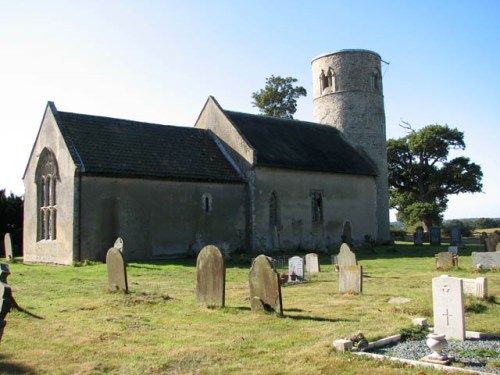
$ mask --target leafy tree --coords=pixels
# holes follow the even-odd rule
[[[448,196],[452,194],[482,192],[482,172],[480,166],[472,162],[468,158],[463,156],[448,160],[449,149],[465,149],[464,137],[463,133],[446,125],[429,125],[417,131],[413,130],[409,124],[404,123],[409,131],[408,135],[398,139],[390,139],[387,144],[390,193],[390,206],[398,210],[398,220],[410,224],[421,221],[426,232],[433,223],[438,224],[442,221],[442,214],[447,209]]]
[[[476,220],[475,220],[472,225],[474,229],[483,229],[496,228],[500,227],[500,221],[492,218],[480,218]]]
[[[297,81],[297,79],[290,77],[283,78],[279,76],[270,75],[272,76],[267,78],[265,88],[253,93],[252,97],[254,101],[252,103],[254,107],[258,107],[261,113],[269,116],[287,119],[292,119],[297,109],[297,99],[302,96],[306,96],[307,92],[304,87],[292,85]]]
[[[21,196],[17,196],[12,193],[8,196],[5,193],[5,189],[0,190],[0,256],[4,256],[4,242],[3,240],[5,233],[10,233],[13,244],[13,248],[15,255],[20,255],[22,246],[23,211],[23,199]]]
[[[465,237],[470,237],[472,234],[472,230],[471,225],[467,222],[462,220],[456,219],[454,219],[447,222],[443,223],[442,228],[444,234],[448,236],[452,235],[451,234],[451,228],[454,226],[458,227],[460,230],[461,235]]]

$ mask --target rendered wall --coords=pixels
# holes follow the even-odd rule
[[[211,244],[219,246],[223,251],[232,252],[244,246],[245,238],[244,184],[226,184],[199,182],[186,182],[83,176],[81,188],[81,251],[80,258],[103,260],[107,251],[118,236],[124,239],[124,256],[126,260],[134,260],[184,255],[190,252],[198,252],[204,245]],[[203,205],[203,193],[211,194],[211,212],[205,213]]]
[[[43,119],[39,133],[31,153],[24,178],[25,193],[24,200],[24,222],[23,245],[24,262],[40,262],[62,264],[72,264],[75,250],[74,235],[75,224],[73,215],[75,202],[74,191],[74,177],[76,168],[49,107],[48,107]],[[37,241],[37,222],[38,216],[37,185],[35,181],[35,174],[40,154],[45,147],[52,151],[56,158],[58,166],[59,178],[56,184],[56,205],[57,209],[56,240],[43,240]]]
[[[314,250],[330,249],[340,243],[345,221],[351,221],[353,240],[358,243],[362,242],[366,233],[375,238],[377,233],[376,220],[376,205],[375,201],[376,191],[375,177],[319,173],[266,168],[258,167],[256,171],[256,193],[255,197],[256,215],[256,232],[257,248],[261,250],[277,249],[277,241],[281,250],[295,250],[299,249]],[[278,200],[280,224],[278,234],[273,233],[269,225],[269,208],[270,196],[273,191],[277,194]],[[323,223],[313,224],[312,220],[311,191],[321,192],[323,199]]]

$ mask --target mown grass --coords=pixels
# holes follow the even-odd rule
[[[10,264],[11,274],[8,280],[18,304],[39,318],[17,311],[10,312],[0,348],[0,373],[93,374],[101,373],[154,374],[218,374],[222,373],[269,374],[361,374],[438,374],[437,370],[424,370],[387,362],[380,362],[332,351],[332,341],[362,331],[370,341],[398,333],[401,328],[408,327],[414,317],[427,317],[432,322],[431,278],[444,273],[434,269],[434,254],[446,248],[400,244],[390,247],[377,247],[374,252],[366,250],[357,251],[359,263],[364,267],[364,290],[362,295],[338,295],[338,274],[334,272],[327,254],[321,256],[322,273],[309,276],[309,282],[282,288],[284,317],[279,318],[271,314],[252,314],[248,297],[249,261],[227,262],[226,307],[221,309],[197,308],[195,301],[195,259],[157,262],[136,262],[128,264],[129,294],[107,292],[106,266],[102,264],[74,267],[53,266],[17,263]],[[466,307],[466,328],[470,330],[500,333],[499,306],[494,297],[484,302],[468,297]],[[490,295],[498,295],[500,291],[500,272],[476,273],[471,268],[470,251],[482,251],[482,245],[468,245],[460,257],[459,269],[446,272],[459,277],[488,277]],[[407,297],[411,302],[399,304],[387,303],[391,297]]]

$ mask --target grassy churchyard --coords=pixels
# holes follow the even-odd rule
[[[359,262],[364,268],[363,295],[340,295],[338,291],[338,274],[333,271],[329,255],[321,255],[321,273],[312,275],[307,283],[282,287],[284,318],[268,314],[255,314],[250,311],[248,280],[250,261],[226,262],[226,307],[219,309],[198,308],[195,302],[195,259],[172,260],[157,262],[133,262],[128,265],[129,294],[107,292],[106,264],[83,265],[79,267],[15,263],[10,264],[11,275],[8,279],[18,304],[37,317],[15,310],[6,316],[7,324],[0,347],[0,373],[87,374],[91,373],[148,374],[214,374],[229,373],[264,374],[441,374],[436,370],[411,368],[397,363],[383,362],[335,352],[332,348],[332,340],[351,336],[361,330],[370,341],[398,333],[400,329],[409,327],[413,318],[426,316],[432,324],[431,279],[445,273],[435,269],[434,254],[446,250],[447,246],[414,246],[406,243],[390,247],[376,247],[376,254],[366,250],[355,250]],[[485,302],[468,297],[466,301],[466,330],[500,333],[500,305],[492,298]],[[471,265],[471,251],[483,251],[483,245],[468,245],[460,252],[459,269],[446,272],[454,276],[472,278],[483,276],[488,277],[489,295],[500,295],[500,275],[499,271],[473,272]],[[410,302],[395,304],[387,302],[393,297],[410,298]]]

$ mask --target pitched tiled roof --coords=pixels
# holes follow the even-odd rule
[[[76,163],[82,172],[88,174],[193,180],[231,182],[243,182],[238,174],[221,152],[208,130],[176,126],[161,125],[63,112],[58,112],[58,124]]]
[[[257,155],[257,166],[262,166],[325,172],[367,175],[376,175],[375,169],[371,163],[348,143],[337,129],[331,126],[295,120],[288,120],[259,115],[254,115],[230,111],[223,111],[255,150]]]

